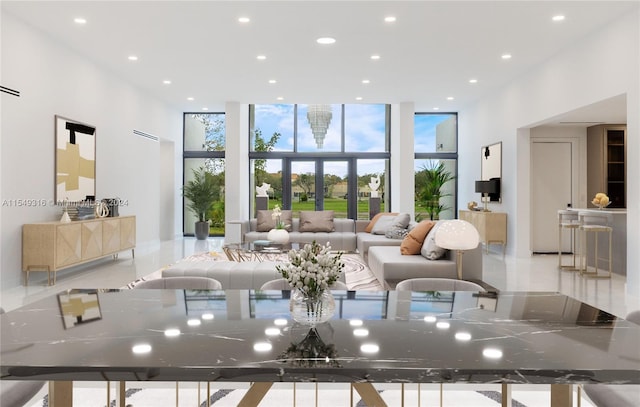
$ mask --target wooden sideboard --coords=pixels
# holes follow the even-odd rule
[[[131,250],[133,257],[136,240],[136,216],[119,216],[67,222],[48,222],[28,224],[23,225],[22,236],[22,270],[25,274],[25,286],[28,285],[30,271],[46,271],[48,275],[48,284],[52,285],[51,274],[53,272],[53,285],[56,281],[56,272],[61,269],[77,265],[111,255],[115,258],[120,251]]]
[[[503,255],[505,251],[507,240],[507,214],[500,212],[468,211],[466,210],[459,210],[459,219],[467,221],[473,225],[478,231],[480,236],[480,240],[484,245],[488,254],[490,244],[495,243],[502,243]]]

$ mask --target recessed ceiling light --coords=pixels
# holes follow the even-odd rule
[[[81,17],[76,17],[78,18],[74,18],[74,22],[78,24],[82,24],[82,25],[87,23],[87,21],[86,19]]]
[[[474,78],[472,79],[470,79],[469,82],[470,83],[474,84],[478,82],[478,80]]]
[[[439,107],[433,107],[434,112],[435,111],[439,110]]]
[[[209,110],[208,107],[203,107],[202,110],[204,111],[208,111]]]
[[[250,22],[250,18],[246,17],[239,17],[238,20],[238,22],[243,23],[248,23]]]
[[[363,98],[359,96],[359,97],[354,98],[359,101],[363,100]]]
[[[384,18],[384,21],[387,22],[394,22],[396,21],[396,17],[394,16],[388,16]]]
[[[163,80],[163,84],[164,84],[168,85],[172,83],[170,80]]]
[[[370,80],[368,79],[363,79],[362,82],[364,84],[369,84],[370,82]]]
[[[258,55],[256,58],[259,60],[266,60],[266,56],[264,55]]]
[[[131,61],[137,61],[138,59],[139,58],[135,55],[132,55],[128,56],[128,59]]]
[[[319,44],[327,45],[329,44],[333,44],[336,42],[335,38],[329,37],[321,37],[316,40],[316,42]]]
[[[563,15],[556,15],[552,17],[552,20],[557,22],[565,20],[565,16]]]
[[[276,100],[280,101],[284,100],[284,98],[280,96],[281,97],[277,97]]]
[[[271,79],[267,82],[270,84],[274,84],[278,82],[274,79]]]
[[[512,55],[507,53],[506,53],[501,56],[502,59],[507,60],[512,58]]]
[[[188,102],[189,101],[193,101],[195,99],[192,97],[187,97]]]
[[[372,54],[370,58],[373,60],[379,60],[381,58],[380,55],[374,54],[373,56]]]
[[[453,98],[455,97],[450,96],[446,98],[446,99],[450,101],[455,99]]]

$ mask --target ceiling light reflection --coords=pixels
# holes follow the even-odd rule
[[[250,22],[250,18],[246,17],[239,17],[238,20],[238,22],[242,23],[246,23]]]
[[[432,323],[437,321],[437,318],[434,316],[425,316],[424,319],[425,322]]]
[[[362,346],[361,344],[360,350],[364,353],[377,353],[379,350],[379,346],[375,344],[363,344]]]
[[[202,320],[213,320],[214,318],[214,314],[212,313],[205,313],[201,315]]]
[[[168,337],[175,337],[180,335],[181,333],[182,332],[178,329],[173,328],[171,329],[167,329],[164,331],[164,335]]]
[[[359,319],[351,319],[349,322],[350,326],[357,327],[357,326],[361,326],[363,325],[363,321]]]
[[[471,340],[472,337],[471,334],[470,334],[466,332],[459,332],[455,334],[455,339],[461,341],[467,341]]]
[[[274,327],[270,328],[267,328],[264,333],[268,336],[276,336],[280,334],[281,332],[282,331],[278,328]]]
[[[439,329],[448,329],[450,328],[450,324],[449,322],[441,321],[439,322],[437,322],[436,327]]]
[[[253,349],[256,351],[262,352],[269,351],[272,349],[272,344],[271,344],[267,342],[258,342],[253,345]]]
[[[135,354],[142,354],[151,352],[152,348],[151,345],[147,344],[140,344],[132,347],[132,352]]]
[[[354,329],[353,332],[354,336],[359,337],[365,337],[369,335],[369,333],[368,329],[364,328],[357,328],[359,329]]]
[[[288,324],[288,320],[283,318],[279,318],[274,320],[274,324],[277,326],[286,326]]]
[[[201,320],[199,319],[189,319],[187,322],[188,325],[191,326],[197,326],[201,325]]]
[[[502,358],[503,354],[501,350],[493,348],[488,348],[483,350],[483,356],[487,358],[493,359],[497,359]]]

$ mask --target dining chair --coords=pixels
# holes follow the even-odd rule
[[[0,383],[0,406],[5,407],[22,407],[38,393],[47,382],[39,380],[35,381],[18,381],[2,380]],[[5,313],[4,309],[0,307],[0,315]]]
[[[403,280],[396,285],[395,290],[402,291],[486,291],[483,287],[478,284],[469,281],[463,280],[443,278],[413,278],[411,279]]]
[[[583,386],[584,391],[592,402],[598,407],[636,407],[640,406],[640,385],[615,385],[593,384],[588,384]],[[640,325],[640,310],[636,310],[631,312],[627,315],[626,320]],[[637,349],[635,349],[635,355],[628,355],[637,357]]]
[[[268,281],[261,286],[260,290],[291,290],[291,287],[288,282],[285,278],[276,279]],[[346,284],[340,281],[335,281],[330,288],[337,290],[349,290]]]
[[[216,290],[222,289],[222,285],[219,281],[212,278],[204,277],[189,276],[187,277],[165,277],[143,281],[137,284],[132,288],[137,289],[169,289]]]

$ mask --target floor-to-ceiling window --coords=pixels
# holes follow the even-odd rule
[[[381,184],[378,190],[382,198],[382,209],[388,208],[389,164],[389,106],[382,104],[326,105],[274,104],[274,105],[250,105],[250,157],[251,173],[250,187],[253,192],[256,185],[269,184],[269,208],[276,205],[293,210],[334,210],[336,217],[342,217],[366,219],[369,215],[369,203],[370,189],[368,185],[372,177],[380,176]],[[256,205],[252,199],[251,214]]]
[[[183,130],[184,148],[184,183],[193,179],[194,172],[202,168],[207,172],[207,176],[212,178],[215,185],[215,200],[206,215],[210,225],[210,235],[224,235],[225,220],[224,207],[225,147],[225,113],[185,113]],[[183,235],[193,235],[197,218],[187,207],[186,200],[183,204]]]
[[[457,217],[456,197],[457,189],[457,113],[416,113],[414,120],[415,182],[415,214],[416,220],[429,219],[453,219]]]

